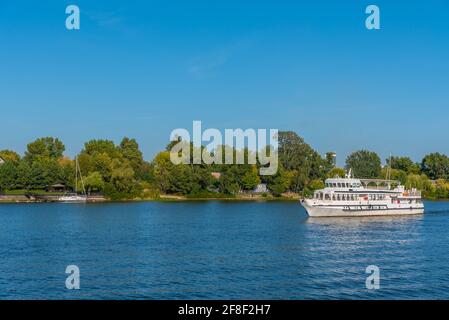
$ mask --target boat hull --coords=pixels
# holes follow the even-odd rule
[[[397,207],[389,207],[385,205],[374,204],[341,206],[312,205],[306,200],[301,202],[301,204],[305,209],[307,213],[310,217],[351,217],[374,216],[382,216],[405,215],[419,215],[424,213],[424,207],[422,206]]]
[[[85,203],[87,202],[87,198],[83,197],[77,197],[79,196],[73,197],[67,197],[63,196],[58,199],[59,202],[64,203]]]

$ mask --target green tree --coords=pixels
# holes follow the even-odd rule
[[[396,180],[401,182],[401,184],[405,184],[407,180],[408,175],[406,171],[401,170],[397,169],[391,169],[386,167],[382,169],[382,171],[381,176],[386,178],[387,177],[389,176],[391,180]]]
[[[139,146],[136,140],[125,137],[121,142],[119,148],[124,158],[128,160],[131,166],[137,175],[138,177],[142,177],[144,166],[144,161],[142,153],[139,149]]]
[[[376,153],[364,150],[360,150],[349,155],[346,160],[346,170],[352,169],[354,176],[358,178],[379,178],[381,173],[381,162],[380,158]]]
[[[229,174],[230,171],[227,171],[227,173],[221,175],[219,180],[219,184],[221,192],[227,194],[235,195],[236,194],[240,191],[240,186],[235,176]]]
[[[198,187],[195,188],[195,183],[193,169],[190,165],[181,164],[177,165],[174,165],[171,169],[169,177],[170,186],[168,191],[171,193],[186,195],[192,193],[193,190],[198,189]]]
[[[11,161],[15,163],[18,163],[20,160],[20,155],[17,153],[13,151],[9,150],[1,150],[0,153],[0,158],[4,160],[5,161]]]
[[[172,169],[174,165],[170,160],[170,154],[168,151],[164,151],[157,154],[153,161],[153,168],[156,186],[162,193],[166,193],[170,188],[170,176]]]
[[[18,165],[17,168],[18,173],[17,180],[17,189],[28,189],[30,188],[31,180],[31,169],[30,165],[27,161],[21,160]]]
[[[91,172],[84,180],[84,185],[86,189],[86,191],[89,195],[92,191],[96,191],[100,192],[104,190],[105,183],[102,176],[99,172]]]
[[[268,181],[267,186],[270,191],[276,196],[280,196],[280,195],[288,190],[290,186],[292,179],[292,172],[290,172],[286,170],[281,166],[278,168],[278,172],[274,175],[269,177],[267,183]]]
[[[423,196],[431,198],[435,196],[435,190],[436,190],[435,186],[429,179],[425,174],[417,175],[419,174],[410,174],[407,178],[405,185],[406,189],[417,189],[423,192]]]
[[[333,178],[337,177],[340,178],[344,178],[346,174],[346,173],[345,169],[337,167],[336,167],[327,173],[327,177],[329,178]]]
[[[326,153],[325,162],[327,171],[329,171],[336,167],[336,153],[334,152],[328,152]]]
[[[279,146],[278,150],[280,166],[289,171],[293,171],[291,187],[293,191],[298,192],[304,188],[311,180],[317,179],[321,179],[325,177],[326,170],[330,170],[330,163],[328,163],[300,137],[295,132],[287,131],[279,132],[278,142]]]
[[[100,173],[103,179],[108,182],[111,181],[112,174],[113,168],[113,159],[105,152],[97,152],[90,156],[90,166],[91,170],[88,172],[96,172]]]
[[[443,179],[449,179],[449,158],[445,155],[438,153],[431,153],[433,154],[426,155],[422,161],[421,167],[423,172],[432,180]]]
[[[30,162],[41,159],[49,158],[58,159],[62,157],[65,150],[64,144],[57,138],[49,137],[40,138],[32,142],[27,145],[27,150],[25,153],[25,159]]]
[[[415,163],[408,157],[391,157],[391,159],[387,157],[386,161],[387,165],[391,167],[393,169],[401,170],[407,173],[415,173],[415,174],[419,173],[420,169],[419,165]]]
[[[0,190],[7,190],[14,189],[17,187],[18,181],[18,171],[17,166],[13,161],[9,160],[7,160],[4,164],[0,165]]]
[[[129,199],[137,196],[139,192],[138,188],[138,184],[134,177],[134,172],[131,166],[128,162],[120,162],[119,160],[115,159],[112,164],[113,168],[111,176],[111,181],[108,185],[108,188],[105,188],[107,194],[113,199]]]
[[[93,155],[96,153],[104,153],[108,154],[111,158],[120,158],[121,156],[120,149],[115,146],[114,141],[101,139],[97,140],[94,139],[89,141],[85,143],[83,152],[88,154],[89,155]]]
[[[250,170],[249,170],[243,175],[242,180],[242,186],[244,190],[254,190],[261,181],[261,180],[258,174],[258,170],[256,166],[252,166]]]
[[[435,183],[435,197],[438,199],[448,199],[449,197],[449,182],[446,180],[442,179],[438,179]]]
[[[312,181],[311,182],[308,186],[308,189],[313,192],[313,191],[323,189],[325,186],[324,182],[322,180],[316,179]]]
[[[32,162],[30,169],[29,184],[30,188],[35,189],[43,189],[54,184],[64,182],[62,178],[62,172],[61,167],[56,159],[46,158],[47,159],[42,159]]]

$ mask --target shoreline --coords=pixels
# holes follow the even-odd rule
[[[162,196],[151,198],[140,198],[121,200],[116,200],[99,197],[88,199],[87,203],[116,203],[139,202],[181,202],[204,201],[226,201],[230,202],[233,201],[237,202],[254,201],[262,202],[277,201],[300,201],[300,195],[289,195],[276,197],[271,195],[267,196],[257,195],[217,196],[218,197],[193,197],[177,195],[160,195]],[[38,199],[32,199],[28,198],[23,195],[0,195],[0,204],[25,203],[62,203],[50,197],[46,200]]]
[[[284,196],[278,197],[208,197],[194,198],[182,196],[173,196],[164,196],[156,198],[134,199],[120,200],[102,199],[88,200],[87,204],[95,204],[126,203],[151,202],[196,202],[194,201],[203,202],[212,201],[235,202],[296,202],[300,201],[300,197],[286,197]],[[0,198],[0,204],[28,204],[51,203],[62,203],[64,202],[54,201],[30,200],[31,199],[23,200]],[[433,202],[447,202],[449,199],[439,199],[423,198],[423,200]]]

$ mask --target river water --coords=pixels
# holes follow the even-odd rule
[[[297,202],[161,202],[119,203],[76,205],[72,204],[0,204],[0,299],[343,299],[449,299],[449,202],[426,202],[426,215],[403,217],[329,218],[309,218]],[[80,271],[80,290],[68,290],[65,286],[67,265],[76,265]],[[371,264],[380,269],[380,289],[368,290],[365,283],[368,276],[366,269]]]

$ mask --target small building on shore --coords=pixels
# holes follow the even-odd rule
[[[53,184],[55,185],[47,186],[46,191],[49,192],[54,192],[63,193],[67,192],[67,188],[66,185],[62,184]]]

